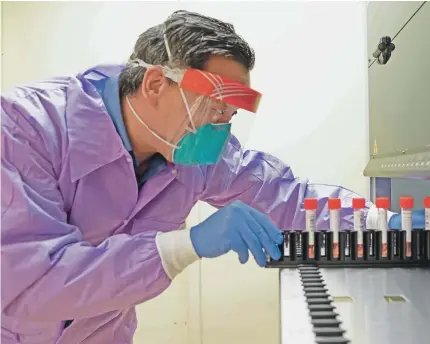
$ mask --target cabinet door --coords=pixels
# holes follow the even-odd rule
[[[421,5],[423,1],[398,1],[400,2],[386,1],[382,2],[377,1],[368,3],[367,16],[368,39],[367,44],[367,56],[373,61],[372,53],[376,48],[381,37],[386,36],[394,37],[395,35]]]

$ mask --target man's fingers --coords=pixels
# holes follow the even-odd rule
[[[257,210],[250,208],[250,213],[256,221],[258,221],[265,230],[269,237],[278,245],[283,243],[283,237],[282,233],[268,217],[262,213]]]
[[[232,241],[232,250],[236,252],[238,254],[240,263],[244,264],[248,261],[249,257],[248,247],[247,245],[240,234],[240,233],[236,232],[233,236]]]
[[[281,256],[281,252],[279,248],[277,243],[270,238],[266,230],[254,217],[250,216],[247,221],[251,229],[258,238],[260,242],[260,244],[264,249],[273,259],[278,260]]]
[[[247,245],[253,256],[259,266],[264,267],[266,263],[266,260],[262,245],[260,241],[252,229],[248,227],[247,223],[244,223],[243,227],[241,227],[240,233],[243,239]]]

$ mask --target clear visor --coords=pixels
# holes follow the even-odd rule
[[[183,119],[180,125],[175,125],[175,120],[172,119],[167,139],[172,143],[176,145],[184,135],[189,134],[187,133],[195,134],[200,127],[210,124],[215,125],[219,125],[231,123],[232,119],[238,112],[238,108],[205,96],[195,94],[192,92],[186,91],[179,89],[180,94],[183,101],[179,106],[180,110],[172,114],[173,117],[181,116]]]
[[[210,98],[206,96],[198,95],[194,101],[189,101],[186,96],[187,92],[185,92],[181,89],[180,91],[183,98],[186,110],[189,115],[188,118],[188,122],[186,126],[187,131],[194,133],[198,127],[209,123],[214,124],[230,123],[232,119],[237,113],[239,109],[231,105],[226,104],[221,101]]]

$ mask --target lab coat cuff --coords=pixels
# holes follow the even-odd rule
[[[366,228],[375,230],[377,229],[378,217],[378,210],[376,206],[377,205],[373,205],[369,208],[366,220]],[[391,218],[395,213],[388,210],[387,213],[387,224],[388,224]]]
[[[190,234],[190,229],[184,229],[165,233],[163,232],[158,233],[156,237],[156,245],[161,259],[162,265],[167,275],[171,280],[188,266],[197,260],[200,259],[195,250],[192,244]]]

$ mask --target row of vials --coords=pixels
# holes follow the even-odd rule
[[[337,198],[331,198],[327,201],[330,214],[330,231],[317,231],[316,222],[318,200],[313,198],[305,199],[304,206],[306,213],[306,227],[304,231],[285,232],[285,241],[282,247],[283,255],[281,261],[285,257],[284,252],[287,248],[286,256],[291,260],[319,260],[323,257],[330,260],[344,260],[346,255],[350,259],[367,259],[376,257],[380,259],[394,259],[398,257],[402,259],[430,259],[430,197],[424,197],[425,219],[425,228],[412,228],[412,210],[414,206],[414,199],[410,197],[400,197],[401,219],[401,230],[389,230],[388,225],[388,210],[390,206],[390,199],[386,197],[378,197],[375,204],[378,211],[377,229],[365,229],[364,220],[364,213],[366,206],[366,200],[358,197],[352,200],[354,222],[353,229],[346,231],[341,231],[341,200]]]

